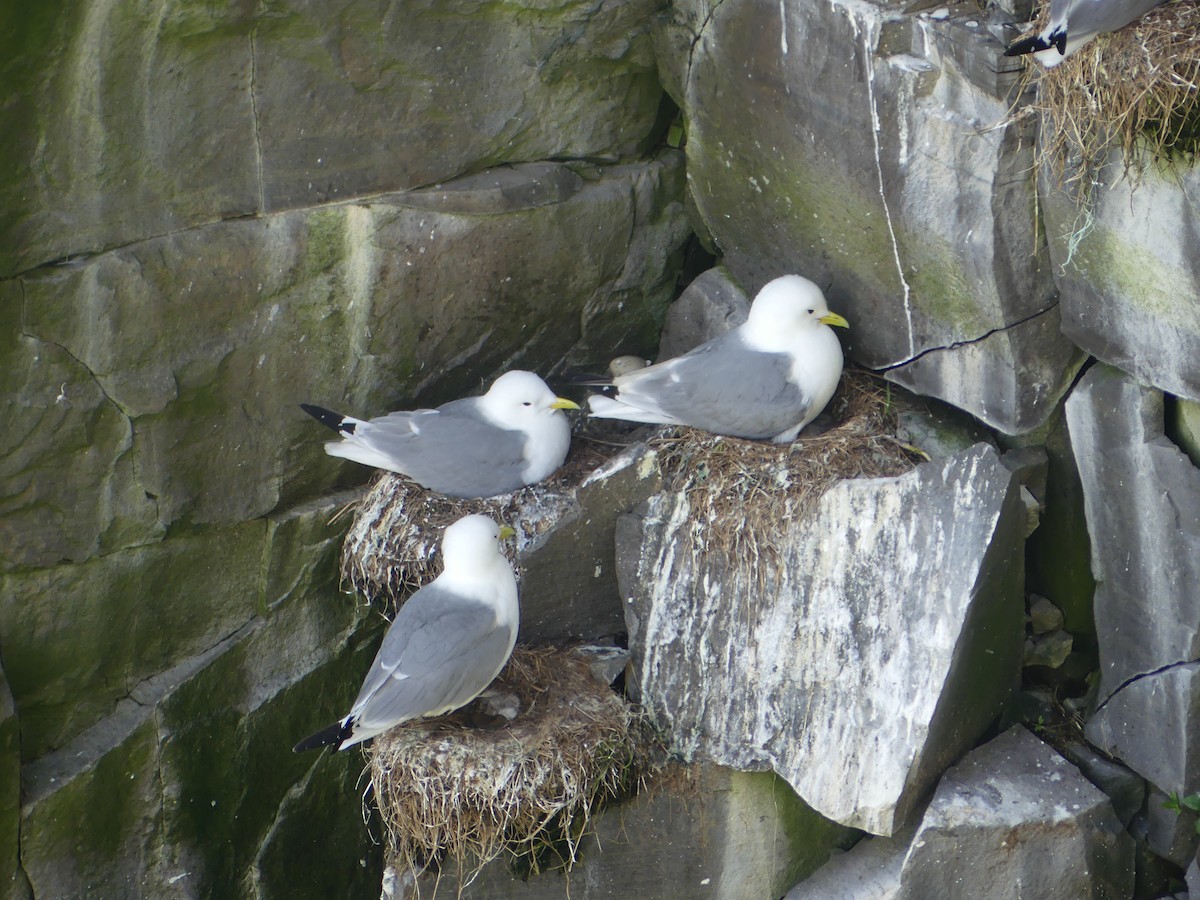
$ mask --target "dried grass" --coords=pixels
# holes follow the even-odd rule
[[[1039,163],[1051,172],[1058,184],[1072,191],[1081,205],[1086,202],[1093,183],[1115,149],[1123,152],[1126,175],[1137,181],[1153,164],[1191,164],[1200,146],[1200,0],[1174,0],[1147,13],[1142,19],[1114,33],[1096,38],[1049,71],[1030,61],[1025,81],[1036,80],[1038,91],[1031,110],[1041,115],[1042,127]],[[1048,12],[1043,9],[1034,30],[1043,29]]]
[[[861,371],[848,371],[828,408],[836,424],[822,433],[797,439],[793,444],[776,444],[719,436],[684,428],[656,439],[666,490],[686,492],[692,521],[703,526],[706,554],[718,553],[745,572],[765,573],[761,557],[775,554],[788,520],[807,514],[826,491],[841,479],[896,476],[912,469],[925,455],[896,437],[896,417],[890,401],[890,388],[875,376]]]
[[[605,801],[630,795],[648,771],[658,744],[644,717],[591,674],[587,660],[569,650],[518,648],[492,688],[519,695],[522,710],[515,719],[496,729],[466,728],[459,714],[404,724],[376,738],[370,751],[371,776],[388,842],[388,860],[401,873],[419,873],[429,870],[457,874],[458,890],[472,882],[485,864],[505,853],[529,872],[573,864],[591,816]]]
[[[611,449],[577,439],[564,466],[548,480],[512,493],[485,499],[456,499],[426,490],[405,477],[382,471],[353,509],[354,519],[342,546],[341,571],[343,584],[393,611],[407,596],[436,575],[435,554],[446,526],[468,514],[483,513],[518,530],[520,543],[548,528],[549,518],[542,516],[613,455]]]

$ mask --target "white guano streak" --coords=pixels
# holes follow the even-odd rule
[[[788,53],[787,33],[786,10],[786,6],[787,0],[779,0],[780,19],[781,31],[780,35],[781,43],[781,52],[785,57]]]
[[[865,27],[861,28],[853,7],[848,5],[844,7],[855,37],[861,39],[871,120],[871,129],[880,196],[892,246],[894,259],[902,288],[910,358],[916,354],[912,319],[910,287],[904,275],[896,234],[886,196],[881,161],[880,135],[881,127],[874,90],[874,70],[872,60],[872,51],[878,35],[878,21],[871,18],[864,18]]]

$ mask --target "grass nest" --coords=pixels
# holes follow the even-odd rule
[[[376,738],[370,750],[371,777],[386,836],[389,863],[400,873],[455,873],[461,891],[487,863],[505,854],[522,875],[573,865],[590,818],[605,802],[631,795],[649,771],[659,745],[644,716],[593,675],[587,659],[571,650],[518,648],[492,688],[518,696],[520,713],[499,727],[477,728],[463,725],[461,713],[403,724]]]
[[[1116,32],[1096,38],[1048,71],[1033,62],[1027,63],[1026,82],[1036,79],[1039,91],[1031,109],[1042,116],[1040,161],[1052,172],[1059,185],[1075,190],[1080,202],[1086,202],[1088,191],[1115,148],[1122,150],[1127,176],[1138,180],[1151,164],[1191,164],[1200,148],[1200,0],[1173,0],[1148,12],[1143,18]],[[1043,8],[1034,30],[1043,29],[1049,12]]]
[[[548,528],[563,497],[569,496],[591,474],[613,456],[612,448],[576,438],[564,466],[547,480],[512,493],[484,499],[455,499],[425,489],[403,476],[381,471],[361,499],[352,506],[353,521],[342,546],[341,565],[342,582],[393,612],[412,592],[433,578],[440,567],[434,561],[445,527],[467,514],[484,513],[518,531],[517,540],[519,547]]]
[[[759,558],[765,549],[778,545],[789,520],[808,514],[826,491],[842,479],[896,476],[908,471],[927,458],[923,452],[899,439],[896,432],[897,422],[889,386],[868,372],[847,371],[826,412],[836,424],[819,434],[801,437],[789,445],[718,436],[684,427],[655,440],[666,490],[686,492],[693,521],[704,525],[706,553],[716,551],[736,564],[763,573]]]

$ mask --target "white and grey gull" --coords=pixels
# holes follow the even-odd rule
[[[424,487],[452,497],[477,498],[507,493],[544,480],[561,466],[570,447],[570,423],[562,410],[580,408],[572,401],[555,395],[540,377],[530,371],[512,370],[498,377],[483,396],[458,399],[436,408],[394,412],[369,420],[355,419],[315,405],[301,404],[307,413],[341,434],[343,440],[326,443],[325,453],[407,476]]]
[[[518,589],[512,567],[501,551],[499,541],[513,531],[482,515],[466,515],[447,528],[442,540],[443,572],[416,592],[399,608],[348,715],[299,742],[293,749],[298,752],[336,744],[341,751],[409,720],[445,714],[464,706],[483,692],[501,671],[513,651],[519,623]]]
[[[1008,46],[1005,52],[1007,56],[1031,55],[1046,67],[1054,67],[1098,35],[1118,30],[1139,18],[1166,0],[1051,0],[1049,22],[1041,32],[1021,39]]]
[[[612,396],[595,395],[588,399],[592,416],[647,423],[686,425],[715,433],[753,439],[769,438],[777,442],[789,442],[824,409],[835,391],[843,369],[843,354],[838,338],[829,326],[849,327],[844,317],[829,311],[823,292],[809,279],[790,274],[768,282],[754,298],[746,323],[678,357],[611,378]]]

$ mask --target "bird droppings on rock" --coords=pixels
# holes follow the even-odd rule
[[[650,771],[660,744],[642,714],[592,674],[589,660],[571,650],[518,647],[493,688],[519,697],[520,713],[494,727],[472,727],[464,724],[471,707],[451,716],[405,724],[378,737],[369,750],[371,778],[386,837],[387,865],[419,893],[418,877],[426,873],[468,885],[488,862],[504,855],[524,874],[573,866],[591,815],[608,801],[630,796]]]
[[[911,470],[924,456],[921,450],[897,438],[897,419],[889,388],[868,372],[847,371],[827,410],[835,424],[825,430],[784,445],[712,435],[690,428],[674,429],[655,439],[666,490],[685,492],[691,505],[691,519],[706,526],[706,550],[720,552],[740,565],[754,566],[762,556],[770,553],[787,520],[807,512],[832,485],[845,478],[892,477]]]

